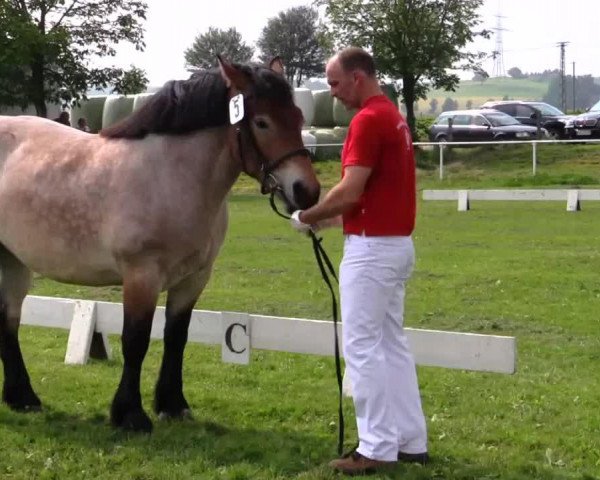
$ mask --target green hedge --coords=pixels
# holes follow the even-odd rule
[[[434,117],[416,117],[416,138],[413,139],[413,141],[418,142],[429,142],[429,129],[433,123],[435,119]]]

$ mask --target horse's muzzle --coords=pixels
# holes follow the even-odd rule
[[[317,188],[313,188],[311,189],[304,184],[303,182],[298,180],[293,183],[293,200],[296,205],[298,209],[302,209],[303,210],[311,207],[317,203],[319,199],[320,195],[320,187],[317,183]]]

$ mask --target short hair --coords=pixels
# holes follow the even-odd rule
[[[337,55],[337,57],[344,71],[349,72],[355,70],[361,70],[369,76],[375,76],[376,74],[375,64],[372,56],[365,50],[359,47],[348,47],[341,50]]]

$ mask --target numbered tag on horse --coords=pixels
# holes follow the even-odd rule
[[[229,104],[229,110],[230,122],[232,125],[237,123],[244,118],[244,103],[243,94],[240,93],[230,99]]]

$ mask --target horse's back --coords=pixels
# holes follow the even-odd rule
[[[106,194],[110,180],[110,166],[99,167],[93,156],[102,142],[97,137],[53,121],[37,117],[20,116],[16,117],[0,117],[0,242],[23,262],[35,271],[68,281],[73,275],[68,265],[78,269],[78,264],[84,262],[90,265],[91,276],[99,278],[95,281],[101,283],[118,281],[114,258],[102,246],[102,213],[106,208]],[[93,279],[81,278],[89,283],[94,283]]]
[[[227,221],[223,197],[214,200],[210,184],[221,177],[210,174],[224,135],[207,132],[175,137],[152,135],[140,140],[107,138],[83,132],[52,121],[33,117],[1,117],[0,122],[0,151],[4,152],[0,161],[0,242],[32,270],[60,281],[93,285],[120,283],[123,259],[160,255],[166,271],[165,284],[170,284],[212,263],[223,240]]]

